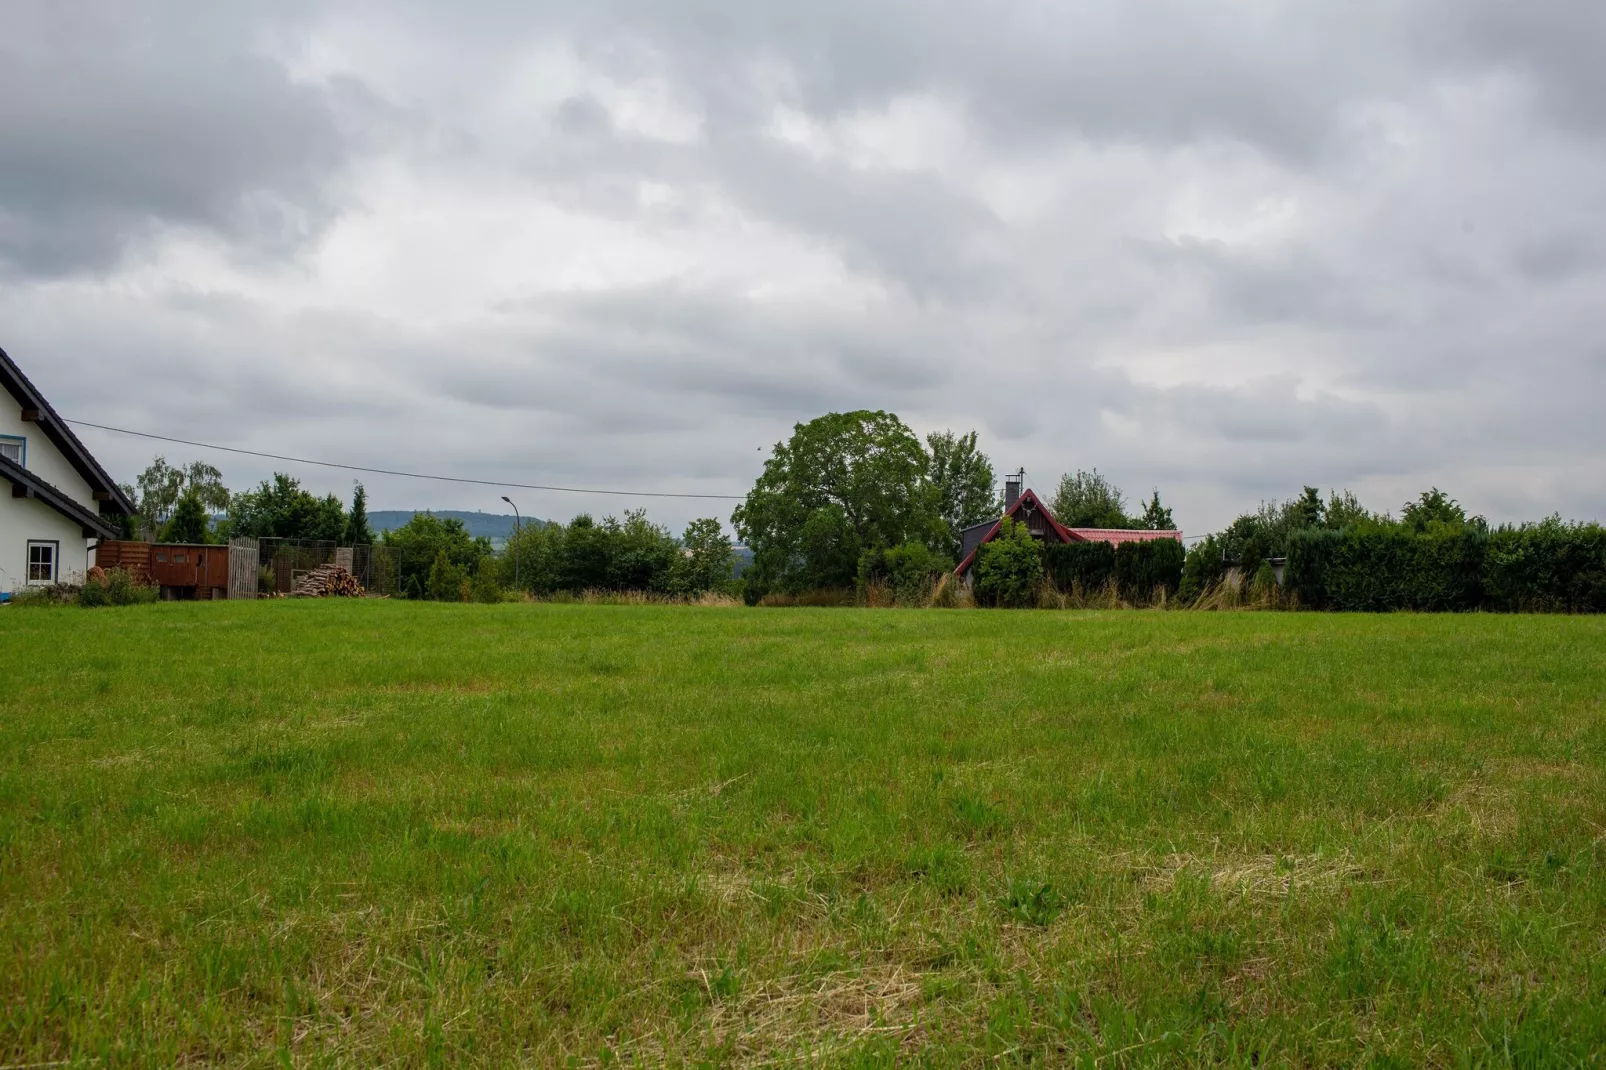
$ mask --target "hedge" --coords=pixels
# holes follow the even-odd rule
[[[1044,565],[1054,587],[1061,592],[1068,593],[1077,588],[1084,592],[1095,592],[1103,589],[1116,572],[1116,548],[1109,543],[1079,541],[1067,543],[1044,543],[1043,548]]]
[[[1419,532],[1393,525],[1369,525],[1335,531],[1303,530],[1292,535],[1283,583],[1305,608],[1361,611],[1466,611],[1479,609],[1596,612],[1606,610],[1606,530],[1597,525],[1567,525],[1554,518],[1543,523],[1501,528],[1491,533],[1479,527],[1449,528]]]
[[[1125,542],[1115,548],[1115,577],[1122,598],[1130,602],[1147,603],[1158,590],[1163,590],[1166,598],[1174,597],[1178,591],[1186,555],[1181,543],[1173,538],[1149,541]]]
[[[1487,608],[1512,611],[1606,612],[1606,529],[1598,524],[1565,524],[1557,517],[1539,523],[1498,529],[1488,537],[1483,572],[1483,592]]]

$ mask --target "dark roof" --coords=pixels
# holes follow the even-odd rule
[[[87,537],[115,538],[119,533],[117,528],[106,520],[52,485],[45,482],[28,470],[4,457],[0,457],[0,477],[11,483],[13,496],[37,499],[64,516],[80,525]]]
[[[4,350],[0,348],[0,382],[23,409],[34,414],[30,418],[57,448],[86,482],[103,506],[128,516],[134,512],[133,505],[64,421]]]

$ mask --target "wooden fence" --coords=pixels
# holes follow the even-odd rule
[[[259,546],[256,539],[237,538],[229,541],[228,595],[230,599],[254,599],[258,597]]]

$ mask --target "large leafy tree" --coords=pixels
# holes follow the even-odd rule
[[[1055,518],[1065,526],[1080,527],[1128,528],[1133,525],[1124,512],[1124,498],[1119,488],[1095,469],[1088,471],[1080,470],[1062,475],[1051,505]]]
[[[304,490],[296,479],[283,473],[276,473],[272,480],[264,480],[256,490],[236,495],[229,506],[228,531],[231,537],[278,538],[339,542],[345,533],[346,517],[340,501],[332,495],[319,498]]]
[[[944,550],[950,557],[958,558],[961,547],[961,532],[967,526],[996,518],[999,511],[994,469],[988,456],[977,449],[977,432],[959,435],[950,430],[929,434],[926,440],[929,451],[928,478],[936,493],[938,513],[948,530]]]
[[[134,504],[141,520],[136,526],[151,537],[169,521],[181,501],[188,496],[193,496],[205,512],[221,512],[229,508],[231,496],[223,482],[220,470],[202,461],[194,461],[184,466],[175,466],[168,463],[163,455],[158,455],[137,478],[135,485],[121,487]]]
[[[943,545],[947,536],[929,474],[929,459],[918,438],[897,416],[880,410],[829,414],[796,426],[789,441],[777,444],[758,481],[731,518],[738,534],[753,551],[753,565],[744,573],[750,595],[769,589],[796,590],[821,586],[850,586],[855,582],[859,555],[865,550],[899,545],[912,540]]]

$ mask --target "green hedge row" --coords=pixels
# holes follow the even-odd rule
[[[1418,532],[1392,525],[1369,525],[1336,531],[1308,530],[1292,534],[1283,584],[1308,608],[1356,611],[1467,611],[1475,609],[1578,612],[1606,612],[1606,530],[1598,525],[1567,524],[1556,519],[1489,532],[1473,527]]]
[[[1113,578],[1122,598],[1132,602],[1147,602],[1162,588],[1169,599],[1177,594],[1186,554],[1180,541],[1166,540],[1122,543],[1118,546],[1097,542],[1047,543],[1043,545],[1044,567],[1056,589],[1068,593],[1077,588],[1084,592],[1094,592],[1103,589]]]

